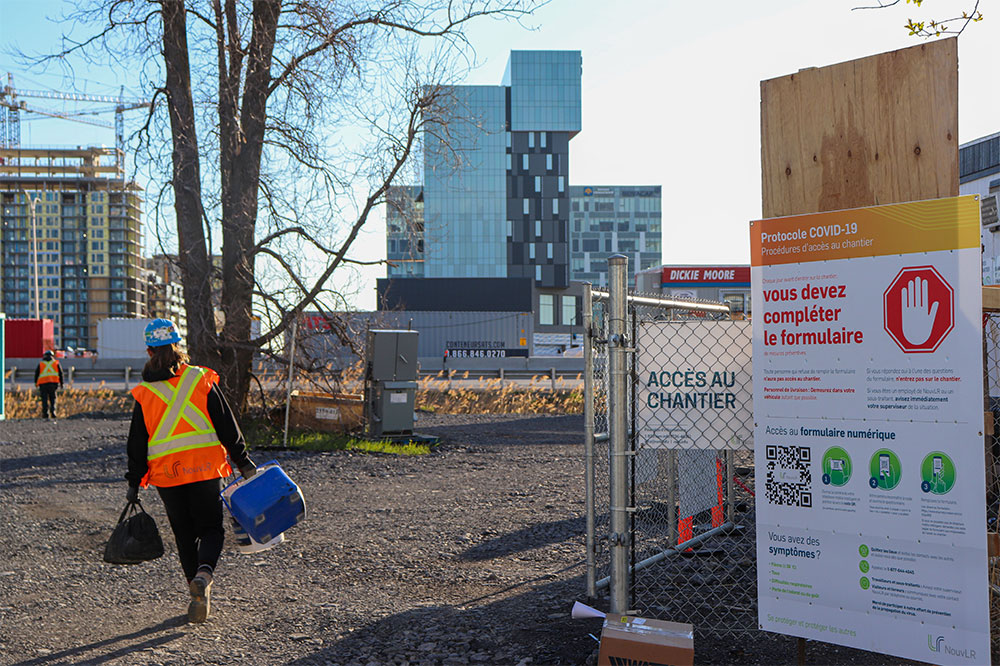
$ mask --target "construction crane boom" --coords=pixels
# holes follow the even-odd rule
[[[0,119],[0,146],[14,148],[20,146],[20,111],[24,111],[57,118],[103,127],[114,128],[116,136],[116,146],[119,156],[124,154],[124,111],[151,107],[150,101],[125,98],[123,85],[119,96],[95,95],[38,90],[15,89],[13,82],[13,75],[8,72],[8,84],[0,90]],[[28,107],[20,98],[26,97],[69,101],[111,103],[115,105],[112,109],[74,113],[62,113]],[[114,125],[92,120],[85,120],[70,116],[87,115],[95,115],[113,110],[115,114]]]

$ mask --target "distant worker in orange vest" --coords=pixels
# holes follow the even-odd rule
[[[42,410],[42,418],[50,418],[54,419],[57,417],[55,408],[56,394],[57,389],[63,387],[63,374],[60,365],[53,355],[52,351],[46,350],[43,355],[43,359],[36,368],[34,376],[40,395]]]
[[[190,594],[188,617],[190,622],[204,622],[209,615],[212,580],[224,543],[223,506],[220,496],[222,479],[232,473],[230,461],[245,479],[255,476],[256,467],[248,455],[243,435],[232,411],[218,386],[219,375],[211,369],[187,364],[188,356],[180,349],[181,338],[172,321],[155,318],[144,330],[148,359],[142,373],[143,382],[131,391],[136,400],[127,444],[128,470],[125,476],[129,485],[126,498],[131,502],[137,499],[139,487],[155,486],[163,502],[176,542],[178,554]]]

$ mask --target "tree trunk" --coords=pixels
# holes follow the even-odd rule
[[[223,166],[228,175],[222,182],[223,226],[223,279],[222,306],[226,317],[222,334],[222,373],[234,407],[242,411],[249,390],[253,351],[249,344],[254,283],[255,235],[258,207],[258,185],[265,130],[268,89],[271,82],[271,65],[280,5],[272,0],[256,0],[253,5],[253,28],[247,55],[247,71],[239,123],[231,126],[240,130],[238,158]]]
[[[219,359],[215,338],[215,328],[211,297],[211,266],[206,248],[201,197],[200,169],[188,51],[185,5],[184,0],[163,0],[162,7],[164,60],[166,67],[166,89],[173,144],[173,184],[178,235],[178,250],[188,327],[187,349],[194,363],[216,367]]]

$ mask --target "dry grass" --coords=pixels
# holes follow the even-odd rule
[[[570,381],[557,379],[553,390],[551,380],[547,377],[533,377],[529,387],[520,386],[497,379],[481,380],[471,387],[468,383],[468,374],[454,376],[455,380],[462,380],[461,388],[455,388],[443,373],[435,377],[425,378],[419,381],[416,402],[416,408],[439,413],[466,414],[582,414],[583,392],[579,386],[580,378]]]
[[[56,401],[57,414],[62,418],[83,413],[130,414],[134,404],[134,399],[129,393],[102,388],[90,389],[70,389],[58,390]],[[35,388],[13,388],[6,393],[6,419],[38,418],[41,414],[41,404],[38,392]]]
[[[498,379],[482,380],[471,388],[466,382],[459,388],[450,388],[446,377],[423,378],[418,384],[416,408],[437,413],[466,414],[574,414],[582,412],[583,398],[582,389],[557,379],[556,389],[552,391],[550,379],[540,376],[532,387],[505,385]],[[129,393],[102,388],[92,389],[61,389],[57,395],[57,410],[61,418],[83,413],[97,413],[129,415],[135,402]],[[41,408],[37,389],[14,388],[6,394],[6,418],[11,419],[36,418],[40,416]],[[272,407],[284,403],[284,392],[269,392],[268,401]],[[260,393],[250,393],[250,411],[260,410]]]

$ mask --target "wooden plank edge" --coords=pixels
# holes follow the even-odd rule
[[[983,310],[990,312],[1000,312],[1000,286],[989,286],[983,285],[982,290]]]

